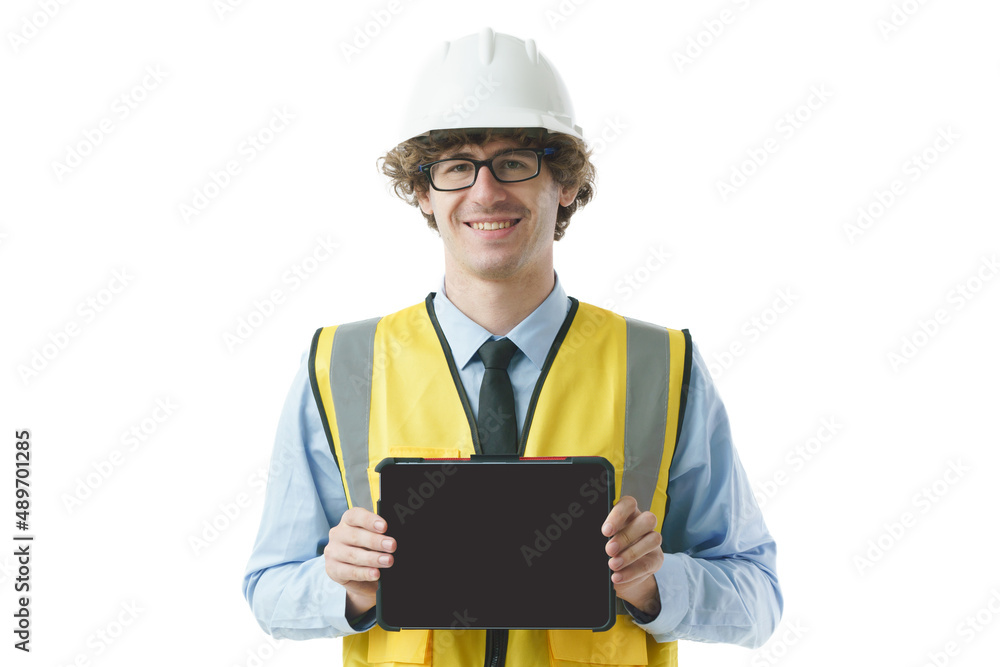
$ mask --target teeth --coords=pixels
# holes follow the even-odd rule
[[[470,223],[471,227],[478,230],[491,230],[504,229],[510,227],[513,223],[509,222],[476,222]]]

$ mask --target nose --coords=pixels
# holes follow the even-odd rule
[[[477,170],[477,174],[475,182],[469,189],[469,196],[475,202],[487,206],[506,198],[506,191],[503,183],[496,180],[489,168],[484,165],[480,165]]]

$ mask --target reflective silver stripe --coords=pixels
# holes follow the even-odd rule
[[[335,330],[331,353],[330,380],[342,455],[341,463],[344,467],[352,504],[373,511],[370,486],[367,475],[369,459],[369,430],[375,330],[381,317],[342,325]]]
[[[661,465],[666,429],[668,406],[668,390],[670,366],[669,337],[666,328],[636,320],[626,318],[627,364],[624,439],[624,466],[621,496],[630,495],[636,499],[640,511],[650,511]]]
[[[666,431],[668,387],[670,366],[669,337],[665,328],[626,317],[626,387],[624,437],[624,466],[620,496],[632,495],[636,500],[640,511],[650,510],[659,473]],[[630,615],[621,599],[616,597],[616,615]]]

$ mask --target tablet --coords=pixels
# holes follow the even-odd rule
[[[381,568],[377,589],[376,620],[383,629],[579,629],[606,630],[614,625],[616,604],[602,527],[614,500],[614,468],[604,457],[531,458],[475,455],[470,459],[385,458],[374,468],[380,474],[380,498],[376,511],[387,523],[386,534],[398,541],[392,567]]]

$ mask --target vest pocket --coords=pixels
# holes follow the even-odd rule
[[[375,666],[385,664],[392,665],[403,664],[426,665],[430,664],[430,656],[428,650],[428,642],[430,630],[405,630],[397,632],[388,632],[377,625],[369,630],[368,662]]]
[[[646,649],[646,632],[632,623],[629,616],[619,615],[614,626],[606,632],[595,632],[588,630],[547,630],[551,660],[550,667],[580,667],[584,665],[648,665],[648,659]]]

